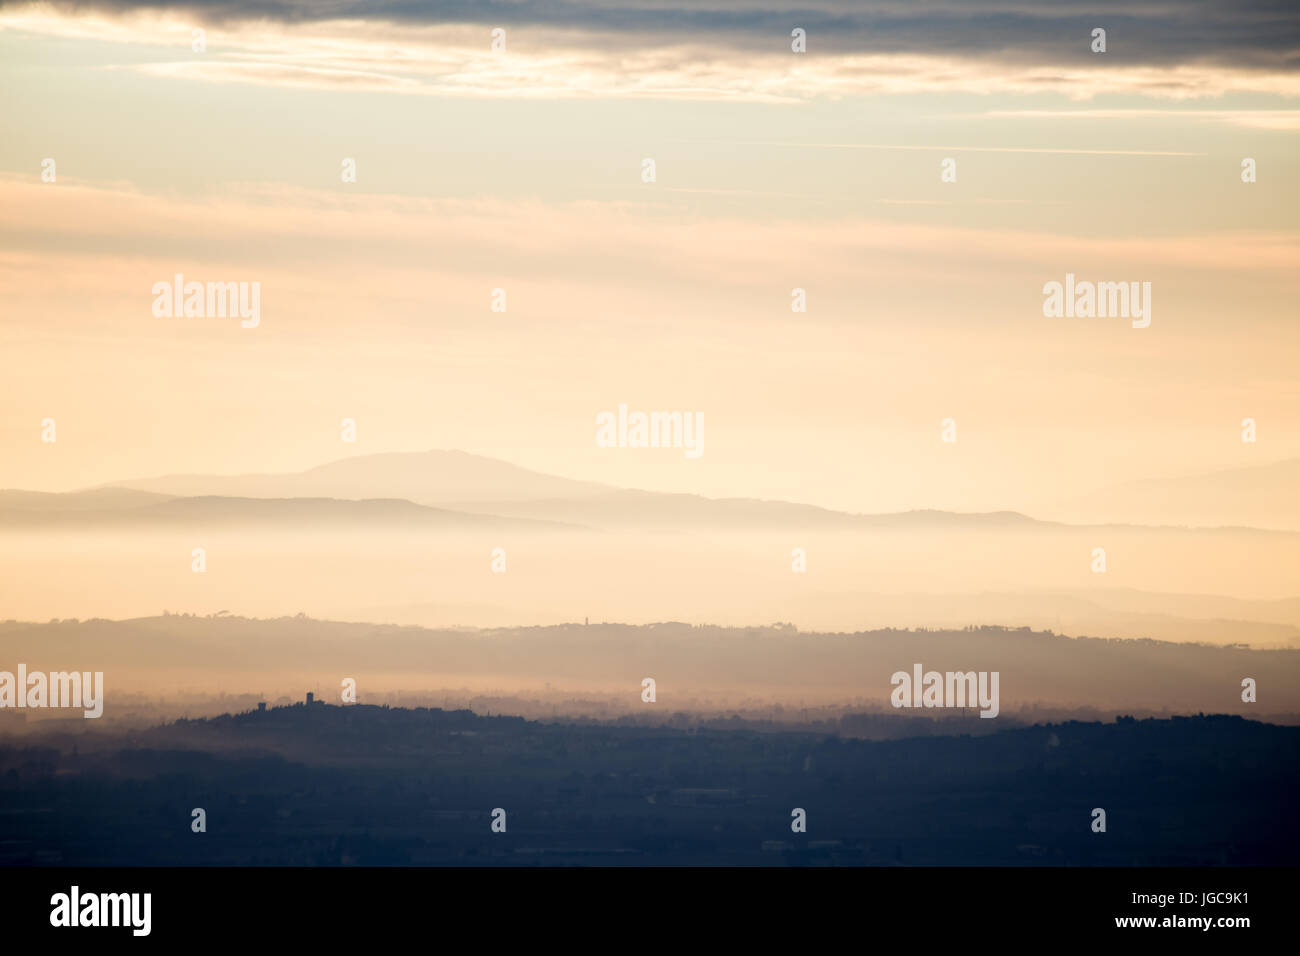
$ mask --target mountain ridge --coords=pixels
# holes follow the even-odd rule
[[[499,459],[453,449],[436,449],[422,452],[384,452],[337,459],[295,472],[212,475],[189,473],[112,482],[61,493],[0,490],[0,522],[34,524],[38,513],[55,522],[59,513],[75,513],[100,523],[120,521],[131,508],[140,519],[161,523],[169,514],[180,517],[225,509],[234,516],[284,522],[288,517],[253,502],[280,501],[280,512],[304,513],[314,506],[326,520],[361,520],[366,514],[391,520],[402,511],[396,502],[444,513],[441,520],[471,523],[471,516],[530,523],[534,526],[625,529],[737,529],[783,527],[817,530],[978,527],[1003,529],[1068,528],[1176,530],[1300,534],[1300,519],[1292,527],[1212,521],[1202,524],[1173,521],[1153,523],[1092,516],[1074,520],[1042,519],[1015,510],[959,511],[925,508],[891,512],[849,512],[806,503],[751,497],[710,497],[693,493],[648,491],[572,479],[527,469]],[[1240,485],[1255,474],[1286,481],[1294,470],[1300,487],[1300,458],[1173,480],[1192,484],[1224,477]],[[1146,479],[1120,486],[1141,489],[1154,497],[1163,479]],[[417,520],[433,520],[433,515],[408,509],[405,513]],[[167,504],[176,500],[190,500],[190,505]]]

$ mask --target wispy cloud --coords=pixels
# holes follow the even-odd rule
[[[928,262],[948,280],[958,271],[1055,269],[1059,261],[1140,263],[1198,270],[1293,273],[1300,268],[1300,242],[1294,232],[1260,231],[1134,238],[1073,236],[1035,231],[875,221],[858,217],[807,218],[666,215],[661,204],[620,201],[561,202],[441,199],[250,185],[231,186],[201,201],[62,181],[57,190],[17,177],[0,177],[0,203],[6,210],[0,237],[10,256],[47,255],[71,262],[80,259],[131,261],[156,257],[257,263],[266,268],[298,268],[319,279],[323,263],[422,271],[437,261],[445,271],[477,277],[486,262],[495,270],[517,261],[535,275],[581,274],[575,283],[618,285],[650,278],[656,286],[692,279],[751,287],[766,285],[773,274],[810,272],[861,278],[866,260],[878,263],[883,276],[902,262]]]
[[[1203,152],[1115,149],[954,145],[869,144],[863,143],[817,143],[766,141],[732,143],[728,145],[829,149],[942,152],[946,153],[963,152],[1084,155],[1140,156],[1161,157],[1197,157],[1209,155]]]
[[[1283,131],[1300,131],[1300,110],[1264,109],[1248,109],[1226,110],[1130,108],[1124,109],[1030,110],[989,110],[982,115],[989,118],[1042,119],[1129,120],[1165,119],[1198,122],[1216,122],[1248,128]]]

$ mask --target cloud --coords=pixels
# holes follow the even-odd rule
[[[810,273],[860,280],[867,262],[876,263],[881,277],[918,262],[949,283],[958,271],[978,276],[989,270],[1054,275],[1060,262],[1144,264],[1178,269],[1291,275],[1300,269],[1300,240],[1294,232],[1258,231],[1132,238],[1123,236],[1075,236],[1037,231],[906,223],[840,215],[820,219],[686,214],[674,207],[645,202],[451,199],[328,191],[249,184],[232,186],[201,200],[60,181],[57,187],[0,175],[0,204],[7,212],[0,224],[0,243],[12,257],[52,257],[62,261],[170,259],[174,263],[205,261],[246,268],[294,268],[316,277],[340,267],[425,270],[435,261],[445,273],[494,275],[515,268],[537,276],[569,276],[578,285],[646,283],[661,289],[679,282],[752,288],[769,284],[771,275]]]
[[[941,152],[964,152],[1030,154],[1125,156],[1200,157],[1208,155],[1204,152],[1148,150],[1039,147],[1022,147],[955,145],[876,144],[854,143],[784,142],[732,142],[733,146],[765,146],[788,147],[800,149],[826,149]],[[1050,115],[1076,115],[1066,111]],[[1009,114],[989,113],[984,115],[1017,115]]]
[[[1123,109],[1029,110],[997,110],[984,113],[989,118],[1121,120],[1146,120],[1154,118],[1182,120],[1194,122],[1215,122],[1247,128],[1280,131],[1300,131],[1300,110],[1258,109],[1220,110],[1129,108]]]
[[[794,8],[785,0],[386,0],[187,0],[171,3],[130,0],[56,0],[50,6],[57,11],[93,11],[114,15],[163,12],[212,25],[254,21],[296,26],[346,20],[414,26],[483,25],[621,37],[623,46],[654,46],[688,42],[750,50],[787,50],[791,28],[800,27],[809,32],[809,53],[991,56],[1008,61],[1081,62],[1092,60],[1087,41],[1094,26],[1108,29],[1111,59],[1152,64],[1207,60],[1236,65],[1294,69],[1300,49],[1300,23],[1289,0],[1198,0],[1191,2],[1096,0],[810,0]],[[0,9],[19,5],[0,1]]]
[[[792,13],[775,0],[647,1],[631,6],[623,2],[539,0],[519,2],[333,3],[263,0],[174,4],[117,2],[14,4],[0,0],[0,28],[177,50],[176,59],[121,64],[151,75],[199,80],[448,96],[695,98],[775,103],[857,95],[943,92],[988,94],[1049,92],[1080,100],[1111,93],[1177,100],[1248,91],[1300,96],[1300,21],[1281,4],[1256,0],[1178,4],[1101,2],[1099,6],[1002,0],[978,3],[846,2],[819,0]],[[207,53],[190,53],[190,29],[200,25],[209,31]],[[1098,25],[1108,29],[1108,53],[1090,53],[1090,33]],[[790,30],[797,25],[808,32],[808,53],[790,53]],[[490,51],[490,29],[507,30],[507,53]]]

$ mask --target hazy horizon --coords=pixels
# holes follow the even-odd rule
[[[13,92],[0,139],[0,582],[0,618],[133,620],[173,612],[487,628],[595,620],[741,626],[790,621],[807,633],[998,624],[1067,634],[1265,649],[1300,647],[1300,331],[1293,319],[1300,288],[1300,113],[1287,18],[1216,2],[1185,10],[926,4],[819,1],[792,13],[764,0],[628,9],[602,2],[318,7],[299,2],[149,7],[122,0],[0,4],[0,81]]]

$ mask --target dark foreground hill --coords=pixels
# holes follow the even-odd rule
[[[873,742],[822,734],[551,724],[430,709],[328,706],[317,703],[179,723],[142,733],[0,744],[0,862],[8,865],[227,864],[686,864],[1022,864],[1097,865],[1294,864],[1300,847],[1300,829],[1291,807],[1300,788],[1300,729],[1220,716],[1043,725],[980,736],[927,737]],[[206,811],[206,833],[191,832],[193,809]],[[792,811],[806,812],[807,833],[791,832]],[[1106,833],[1092,831],[1094,808],[1106,810]],[[493,810],[505,810],[506,832],[492,832]]]

